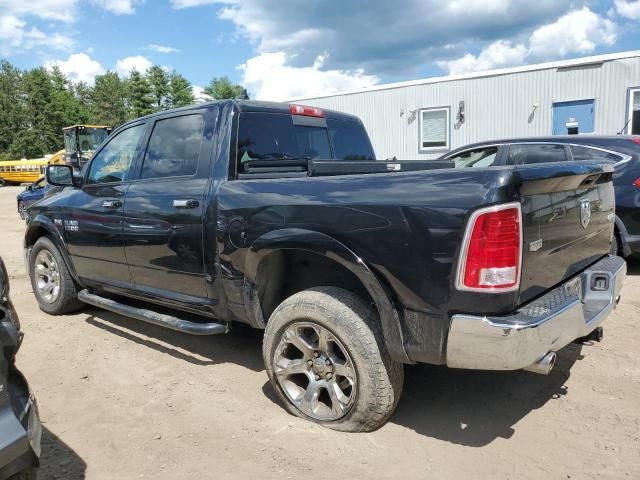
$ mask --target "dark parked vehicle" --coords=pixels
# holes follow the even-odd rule
[[[18,317],[9,299],[9,281],[4,264],[0,258],[0,480],[8,479],[19,480],[35,479],[39,463],[41,432],[41,426],[36,405],[25,379],[15,366],[15,357],[23,338]]]
[[[500,167],[475,171],[454,169],[441,162],[375,162],[371,143],[358,117],[309,107],[247,101],[223,101],[159,113],[122,125],[95,154],[79,177],[67,166],[49,166],[48,182],[67,188],[33,205],[24,243],[34,292],[41,309],[51,314],[65,314],[89,304],[186,333],[202,335],[225,334],[234,321],[265,330],[262,355],[275,392],[291,413],[339,430],[367,432],[386,422],[398,403],[403,385],[403,363],[423,362],[470,369],[551,371],[556,351],[579,337],[600,334],[600,325],[617,304],[627,264],[619,257],[609,255],[614,219],[613,167],[592,162]]]
[[[454,162],[456,167],[481,167],[501,165],[522,165],[546,162],[589,161],[612,164],[615,168],[613,179],[616,200],[615,241],[612,245],[612,252],[625,257],[640,253],[640,136],[569,135],[567,136],[534,137],[482,142],[469,145],[455,150],[441,158]]]
[[[43,177],[27,187],[24,191],[17,195],[17,204],[18,212],[23,220],[26,220],[28,215],[27,210],[30,205],[42,199],[51,188],[51,186],[46,183],[46,179]]]

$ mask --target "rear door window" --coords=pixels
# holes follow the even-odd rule
[[[451,157],[447,158],[447,160],[453,161],[455,168],[478,168],[489,167],[497,165],[498,151],[498,146],[492,146],[465,151]]]
[[[199,156],[203,139],[204,120],[201,114],[195,114],[169,118],[157,121],[153,129],[144,159],[140,178],[147,179],[194,175],[197,170]]]
[[[556,144],[522,144],[518,145],[511,145],[509,151],[509,164],[514,165],[522,165],[557,162],[563,162],[568,160],[566,154],[564,145]]]
[[[571,150],[574,161],[598,161],[608,163],[617,163],[624,158],[620,155],[588,147],[571,145]]]

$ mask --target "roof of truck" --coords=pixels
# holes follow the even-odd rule
[[[298,105],[297,103],[281,102],[273,102],[250,100],[231,99],[229,100],[222,100],[200,103],[158,112],[126,122],[126,124],[142,120],[177,112],[205,109],[209,107],[219,106],[225,104],[233,104],[238,111],[243,112],[254,112],[273,113],[290,114],[290,105],[294,104]],[[325,109],[321,109],[324,113],[325,117],[333,119],[361,123],[361,120],[356,116],[332,110]]]

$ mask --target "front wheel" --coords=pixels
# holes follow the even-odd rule
[[[270,381],[289,412],[336,430],[352,432],[372,431],[382,426],[394,411],[400,398],[403,382],[403,365],[391,359],[384,345],[379,318],[373,308],[357,296],[343,289],[332,287],[318,287],[298,293],[285,300],[273,313],[267,325],[263,345],[263,356]]]
[[[23,200],[18,203],[18,212],[21,218],[21,219],[26,220],[27,218],[26,206]]]
[[[51,240],[47,237],[41,237],[35,244],[30,255],[29,264],[31,281],[34,293],[40,307],[44,312],[54,315],[60,315],[75,312],[85,305],[77,299],[77,288],[62,256]]]

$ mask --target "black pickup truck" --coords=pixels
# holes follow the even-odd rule
[[[74,311],[86,303],[186,333],[201,335],[226,334],[234,321],[265,329],[263,351],[266,370],[276,391],[289,412],[339,430],[367,432],[386,422],[398,403],[403,385],[403,364],[421,362],[469,369],[550,371],[558,349],[583,336],[599,337],[601,324],[617,303],[626,269],[623,259],[609,255],[614,216],[613,168],[589,161],[454,170],[441,162],[377,161],[362,122],[357,117],[305,106],[244,101],[222,101],[159,113],[124,124],[101,146],[79,176],[65,165],[48,168],[48,182],[66,188],[30,207],[25,242],[27,264],[40,308],[53,315]]]

